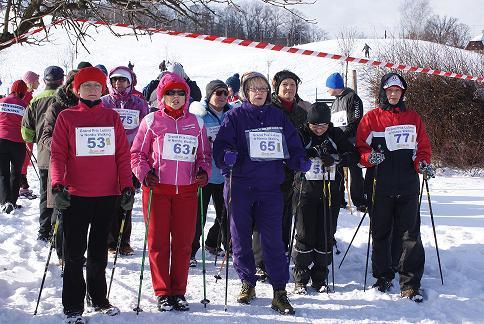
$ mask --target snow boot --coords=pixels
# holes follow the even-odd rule
[[[296,281],[294,289],[294,293],[300,295],[306,295],[307,293],[307,289],[306,285],[302,283],[297,283]]]
[[[10,214],[15,208],[13,204],[9,202],[7,202],[1,206],[1,212],[8,214]]]
[[[37,198],[37,195],[33,194],[33,191],[29,189],[22,189],[22,187],[19,191],[19,197],[24,198],[28,198],[26,199],[32,200]]]
[[[196,268],[198,263],[196,259],[194,258],[196,257],[192,257],[191,259],[190,257],[189,267]]]
[[[120,249],[119,253],[124,256],[129,256],[134,254],[134,251],[130,245],[128,244],[129,245],[121,246]]]
[[[186,299],[183,295],[178,295],[180,296],[173,296],[172,298],[173,308],[178,311],[188,311],[189,309],[189,305]]]
[[[170,296],[158,296],[157,299],[157,307],[160,312],[171,311],[173,308],[173,304],[171,299]]]
[[[95,312],[99,312],[105,314],[109,316],[115,316],[119,314],[120,314],[120,312],[119,308],[108,303],[108,304],[101,306],[94,306],[94,310]]]
[[[423,300],[423,295],[420,289],[410,288],[409,288],[401,291],[401,297],[403,298],[407,298],[417,303],[421,303]]]
[[[82,314],[77,314],[73,313],[73,314],[66,315],[65,323],[68,324],[86,324],[86,320],[82,316]]]
[[[256,288],[251,286],[248,282],[244,281],[243,280],[241,290],[237,298],[237,302],[243,304],[250,304],[251,300],[255,298],[256,296],[255,289]]]
[[[315,290],[320,293],[327,293],[331,292],[329,288],[329,287],[326,282],[321,282],[323,283],[312,283],[311,287]]]
[[[224,257],[224,251],[220,248],[211,247],[206,245],[205,246],[205,250],[209,253],[214,256],[223,257]]]
[[[390,290],[390,289],[393,285],[391,280],[384,278],[378,278],[375,284],[372,285],[372,288],[377,288],[379,291],[384,293]]]
[[[272,301],[271,308],[283,315],[291,315],[295,314],[294,308],[291,305],[287,296],[287,294],[286,290],[277,290],[275,291],[274,292],[274,296]]]

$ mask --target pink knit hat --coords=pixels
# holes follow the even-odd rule
[[[27,84],[32,84],[39,81],[39,75],[34,72],[30,71],[27,71],[22,78],[23,81]]]

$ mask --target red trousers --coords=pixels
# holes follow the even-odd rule
[[[27,173],[27,169],[30,164],[30,157],[33,151],[33,143],[26,142],[26,145],[27,149],[23,165],[22,164],[22,169],[21,173],[22,175],[26,175]]]
[[[159,185],[153,189],[151,204],[149,228],[148,233],[148,248],[153,288],[156,296],[170,296],[185,295],[188,276],[189,262],[197,217],[197,186],[186,186],[176,194],[174,190],[165,190],[167,185]],[[149,197],[149,188],[142,186],[143,213],[146,221]]]

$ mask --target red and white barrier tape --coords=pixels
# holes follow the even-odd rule
[[[437,70],[432,69],[392,63],[353,57],[316,51],[300,49],[295,47],[288,47],[280,45],[262,42],[258,42],[227,37],[223,37],[193,33],[189,33],[166,30],[166,29],[141,26],[137,26],[121,23],[108,24],[107,22],[102,21],[86,20],[78,19],[77,22],[86,23],[97,25],[107,25],[119,27],[125,27],[133,29],[144,30],[153,33],[159,33],[168,35],[209,41],[235,45],[275,51],[303,55],[326,58],[336,60],[389,68],[418,73],[442,76],[473,81],[484,82],[484,77],[480,77],[457,73]],[[16,39],[0,45],[11,43],[23,38],[27,37],[53,25],[63,21],[56,21],[44,27],[38,28],[25,34],[20,36]]]

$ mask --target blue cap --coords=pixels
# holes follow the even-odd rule
[[[108,75],[108,71],[106,67],[102,64],[99,64],[95,66],[97,68],[101,70],[106,76]]]
[[[333,89],[343,89],[344,87],[344,82],[342,76],[338,73],[333,73],[327,78],[326,83],[326,87]]]
[[[44,80],[49,81],[58,81],[63,79],[64,77],[64,71],[61,67],[57,66],[50,66],[46,68],[44,72]]]

